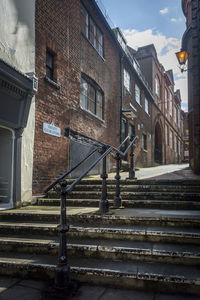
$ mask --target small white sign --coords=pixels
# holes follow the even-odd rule
[[[43,132],[50,135],[58,137],[61,137],[61,129],[58,127],[54,125],[54,123],[49,124],[47,123],[43,123]]]

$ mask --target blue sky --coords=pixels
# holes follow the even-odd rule
[[[135,48],[149,44],[153,42],[156,48],[159,60],[163,65],[166,70],[173,69],[176,84],[175,89],[180,89],[182,98],[182,107],[185,111],[187,107],[187,89],[186,72],[181,75],[176,58],[174,53],[180,50],[182,36],[185,30],[185,18],[182,11],[181,4],[181,0],[104,0],[97,0],[101,1],[107,12],[114,26],[120,27],[128,43],[131,47]]]

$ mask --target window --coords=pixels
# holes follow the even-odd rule
[[[141,105],[141,94],[140,89],[136,83],[135,86],[135,99],[137,103]]]
[[[91,43],[93,46],[102,57],[103,57],[103,35],[100,30],[96,24],[90,16],[82,4],[81,7],[81,31]]]
[[[147,138],[146,134],[142,134],[142,149],[147,150]]]
[[[130,93],[130,74],[128,72],[128,70],[127,72],[125,68],[124,70],[124,86]]]
[[[131,124],[129,126],[129,136],[131,137],[135,136],[135,126]]]
[[[169,104],[170,108],[170,116],[172,116],[172,94],[170,92],[170,100]]]
[[[54,80],[54,54],[53,54],[47,50],[46,53],[46,75],[49,79]]]
[[[89,34],[88,35],[89,29],[88,31],[89,25],[88,26],[89,22],[88,20],[89,20],[88,14],[84,7],[81,4],[81,30],[84,35],[88,38]]]
[[[149,103],[148,99],[145,98],[145,111],[149,116],[150,114]]]
[[[174,107],[174,121],[176,125],[177,123],[177,107]]]
[[[167,115],[168,109],[168,92],[166,88],[165,89],[165,115]]]
[[[158,97],[160,97],[160,84],[158,76],[156,76],[155,79],[155,92]]]
[[[92,80],[85,75],[81,77],[80,94],[80,106],[85,109],[89,111],[100,118],[103,119],[103,93],[99,86]]]

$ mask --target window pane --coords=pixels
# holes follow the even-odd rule
[[[87,109],[87,100],[88,86],[87,82],[82,78],[81,80],[80,91],[80,106],[83,108]]]
[[[103,36],[98,28],[96,28],[96,49],[101,56],[103,56]]]
[[[49,68],[53,68],[53,62],[54,56],[49,52],[47,52],[46,55],[46,64]]]
[[[95,48],[96,46],[96,27],[93,21],[92,20],[91,18],[90,20],[90,41]]]
[[[136,102],[140,104],[140,90],[138,86],[136,84],[135,87],[135,96]]]
[[[90,84],[89,88],[88,101],[88,110],[89,110],[93,113],[95,114],[95,90]]]
[[[82,33],[84,33],[88,39],[88,14],[84,7],[81,5],[81,29]]]
[[[103,99],[102,94],[98,91],[97,90],[96,99],[96,115],[102,119],[103,118],[102,111],[102,103]]]
[[[128,70],[127,72],[125,68],[124,71],[124,85],[126,89],[130,92],[130,73],[129,75]]]
[[[148,115],[149,113],[149,102],[145,97],[145,111]]]

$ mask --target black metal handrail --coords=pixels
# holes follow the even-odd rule
[[[89,154],[73,167],[69,170],[67,171],[58,178],[45,189],[44,193],[46,194],[52,189],[65,178],[75,170],[82,164],[90,157],[94,154],[99,151],[104,147],[108,147],[112,149],[111,150],[108,154],[112,151],[114,151],[118,153],[123,157],[126,155],[131,146],[135,141],[136,140],[131,141],[125,152],[121,152],[120,150],[121,148],[130,137],[131,136],[127,136],[121,144],[117,148],[108,144],[102,143],[101,141],[102,147],[99,147],[90,152]],[[78,182],[72,186],[74,187],[83,177],[85,177],[90,170],[92,170],[101,159],[101,158],[93,165],[92,163],[92,168],[90,165],[89,170],[88,170],[82,174],[80,180],[78,180],[79,178],[75,181]],[[136,135],[135,139],[139,138]],[[71,189],[70,190],[71,192]]]
[[[135,178],[134,161],[134,149],[133,149],[135,141],[138,139],[138,136],[132,137],[127,136],[118,148],[106,144],[92,151],[81,161],[77,165],[66,172],[62,175],[49,186],[45,191],[47,193],[50,189],[55,188],[56,184],[60,183],[61,189],[60,224],[58,227],[58,232],[60,233],[59,256],[58,263],[56,268],[55,283],[55,287],[60,290],[69,289],[71,285],[70,280],[70,269],[68,265],[67,251],[66,246],[66,234],[69,230],[69,226],[67,225],[66,206],[67,194],[73,190],[74,188],[81,180],[84,177],[103,159],[103,165],[101,177],[102,179],[102,193],[100,202],[99,207],[101,213],[106,213],[109,209],[109,203],[107,197],[107,185],[106,180],[108,176],[106,168],[106,159],[109,154],[113,151],[115,152],[116,164],[117,165],[115,178],[116,180],[116,196],[114,200],[114,204],[117,208],[121,206],[120,188],[120,170],[121,160],[128,152],[131,148],[130,159],[129,178],[133,179]],[[67,181],[63,179],[73,171],[97,151],[101,152],[101,156],[94,162],[89,166],[87,170],[83,172],[81,176],[74,181],[68,188],[67,185]],[[121,148],[129,138],[130,142],[128,146],[124,152],[120,151]]]
[[[51,184],[45,189],[44,193],[46,194],[59,183],[71,173],[76,169],[84,162],[95,153],[101,149],[101,147],[100,147],[98,148],[97,148],[92,151],[84,158],[82,160],[69,170],[67,171],[63,174]]]

